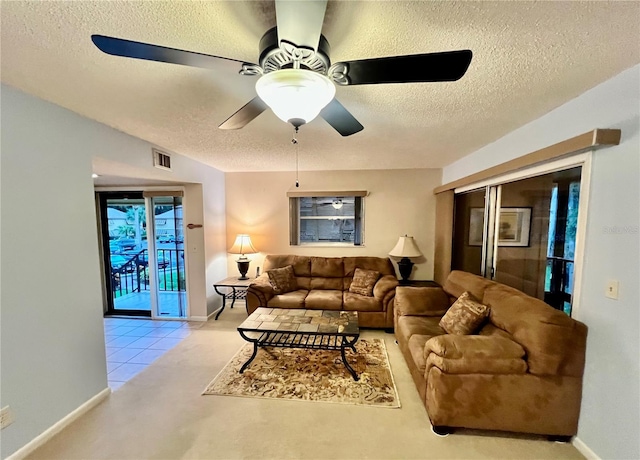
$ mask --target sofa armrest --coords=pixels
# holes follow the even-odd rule
[[[395,295],[395,290],[399,283],[396,277],[392,275],[384,275],[378,280],[374,286],[373,292],[373,296],[377,299],[381,301],[385,306],[389,301],[389,299]]]
[[[432,367],[437,367],[443,372],[457,374],[519,374],[527,372],[527,365],[524,359],[525,351],[519,344],[505,337],[495,337],[471,335],[464,336],[450,334],[433,337],[425,343],[424,354],[427,363],[425,373],[425,378]]]
[[[246,298],[248,314],[252,313],[257,307],[263,306],[267,306],[268,301],[273,298],[275,294],[267,273],[263,273],[251,283],[247,291],[247,296]]]
[[[419,287],[399,286],[396,288],[395,303],[395,310],[397,315],[402,316],[441,316],[447,311],[450,306],[448,296],[441,287]]]

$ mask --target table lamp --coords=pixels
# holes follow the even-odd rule
[[[398,263],[398,266],[402,279],[401,283],[407,283],[411,274],[414,263],[409,259],[412,258],[421,257],[422,255],[413,238],[406,235],[400,237],[395,247],[389,252],[389,256],[393,257],[402,258]]]
[[[248,254],[254,254],[258,252],[253,246],[249,234],[238,234],[232,247],[228,251],[228,253],[235,254],[240,254],[240,256],[237,260],[238,269],[241,275],[240,280],[245,280],[249,279],[246,275],[249,269],[250,261],[246,256]]]

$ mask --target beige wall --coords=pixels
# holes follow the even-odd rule
[[[386,257],[401,235],[407,234],[414,237],[424,257],[416,262],[411,279],[432,279],[433,273],[435,197],[432,190],[441,183],[441,169],[414,169],[410,170],[327,171],[300,172],[300,191],[366,190],[370,193],[365,199],[365,234],[363,247],[309,247],[289,245],[289,217],[287,192],[295,189],[295,172],[226,173],[227,247],[231,247],[237,233],[248,233],[260,253],[250,256],[252,260],[249,275],[254,276],[256,267],[261,266],[266,254],[293,254],[327,256],[371,256]],[[230,277],[238,273],[235,261],[237,256],[229,255],[227,260]]]

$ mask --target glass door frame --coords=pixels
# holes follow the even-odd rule
[[[101,255],[101,261],[104,284],[103,294],[104,308],[104,315],[141,316],[147,316],[153,319],[172,320],[185,320],[189,318],[188,263],[188,251],[184,249],[185,291],[186,301],[184,311],[184,318],[160,316],[158,310],[158,278],[157,269],[149,271],[149,284],[151,304],[150,312],[146,311],[113,309],[112,282],[109,275],[110,258],[109,238],[104,238],[103,226],[107,226],[107,234],[108,227],[106,199],[101,198],[111,194],[115,197],[119,194],[133,193],[141,195],[145,192],[152,192],[157,196],[161,196],[162,191],[168,194],[163,196],[171,196],[177,192],[181,193],[182,199],[183,215],[187,204],[184,187],[117,187],[102,186],[94,188],[98,218],[98,238]],[[157,266],[156,255],[155,228],[152,204],[153,196],[144,197],[147,223],[147,245],[149,265]],[[183,243],[184,247],[188,247],[186,225],[183,217],[182,224]]]
[[[175,320],[186,320],[189,316],[188,274],[187,271],[188,261],[187,240],[187,235],[184,217],[185,198],[183,193],[181,197],[182,216],[181,221],[181,230],[183,245],[182,254],[184,257],[182,264],[184,269],[185,298],[183,316],[164,316],[160,314],[160,286],[159,271],[157,263],[158,250],[156,247],[157,236],[156,231],[155,206],[154,199],[158,197],[166,197],[173,196],[175,199],[174,191],[162,190],[154,190],[154,194],[145,197],[147,205],[147,221],[153,237],[151,243],[148,243],[149,253],[149,264],[151,265],[152,257],[154,269],[149,272],[152,307],[152,319]],[[177,250],[176,253],[176,269],[179,277],[180,258]],[[174,226],[174,237],[178,237],[177,227]],[[161,195],[162,192],[166,192],[166,195]],[[174,203],[174,214],[176,208]]]
[[[96,190],[98,205],[100,216],[99,222],[100,224],[99,232],[101,236],[102,252],[103,277],[105,288],[105,315],[148,317],[153,317],[153,303],[148,310],[115,309],[115,304],[112,273],[110,269],[111,265],[111,252],[109,234],[108,205],[108,200],[113,199],[121,199],[130,198],[138,200],[143,199],[145,202],[145,213],[148,212],[147,200],[142,197],[142,192],[138,191],[124,190],[115,191],[117,190],[102,191]]]
[[[571,155],[498,176],[476,183],[454,189],[454,196],[462,193],[485,190],[485,217],[483,233],[483,261],[482,268],[484,277],[492,279],[495,272],[497,249],[497,240],[492,237],[498,232],[496,214],[501,202],[501,185],[577,167],[581,167],[580,196],[578,211],[574,265],[574,281],[572,297],[572,317],[576,317],[579,310],[582,281],[589,195],[592,157],[593,151],[588,151]]]

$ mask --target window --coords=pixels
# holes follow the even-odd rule
[[[364,192],[356,195],[354,191],[349,195],[334,194],[309,192],[304,196],[291,196],[294,192],[289,195],[290,199],[290,245],[322,244],[340,244],[354,246],[362,245],[363,239],[363,200]]]

